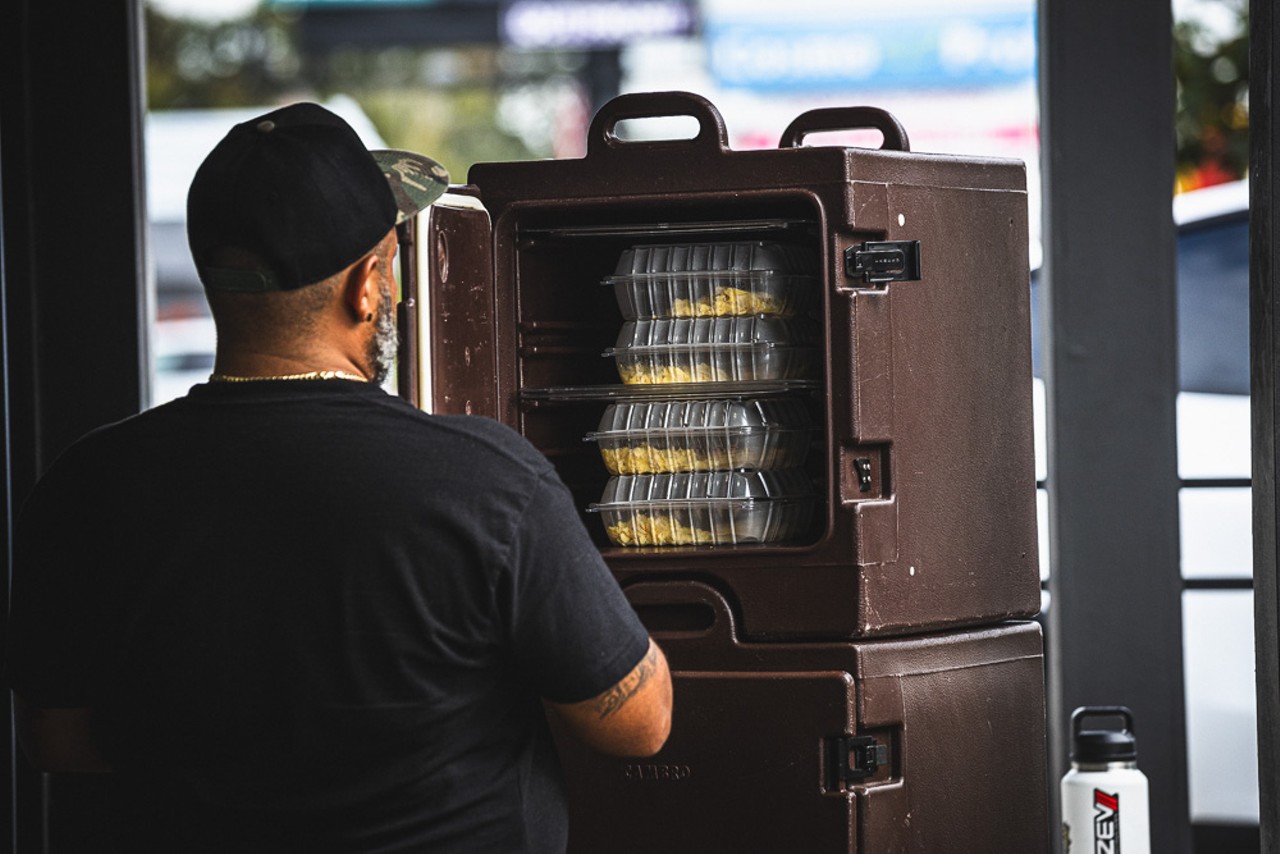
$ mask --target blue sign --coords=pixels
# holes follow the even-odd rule
[[[783,21],[707,20],[704,26],[710,69],[719,86],[765,92],[836,91],[854,88],[884,90],[938,88],[971,88],[1022,83],[1034,79],[1037,44],[1034,16],[1031,12],[1005,11],[986,14],[931,15],[929,20],[898,20],[886,18],[848,19],[817,23],[789,24]]]

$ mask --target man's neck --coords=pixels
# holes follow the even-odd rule
[[[336,352],[319,352],[286,354],[258,351],[246,348],[227,348],[219,347],[215,357],[214,374],[223,376],[248,377],[279,377],[321,373],[370,379],[363,367],[350,358]]]

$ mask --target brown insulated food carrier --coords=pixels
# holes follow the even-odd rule
[[[705,99],[686,93],[625,95],[604,106],[590,127],[587,152],[582,159],[475,164],[463,186],[437,204],[415,238],[422,261],[419,318],[423,407],[439,412],[487,414],[516,428],[553,461],[614,573],[624,585],[652,579],[705,581],[728,596],[743,640],[850,640],[975,626],[1037,614],[1040,597],[1035,521],[1025,169],[1018,161],[912,153],[898,123],[883,111],[861,108],[805,113],[789,128],[777,150],[731,151],[721,117]],[[610,404],[689,399],[770,399],[803,402],[814,428],[802,463],[816,496],[804,530],[779,542],[642,546],[614,544],[589,505],[600,502],[610,476],[596,443],[586,441]],[[761,355],[804,354],[804,368],[725,376],[729,381],[623,385],[614,356],[626,330],[672,323],[675,301],[710,295],[737,271],[742,291],[789,296],[776,313],[680,318],[684,323],[739,323],[729,335],[754,334],[735,366]],[[700,129],[691,139],[623,140],[617,126],[626,119],[692,115]],[[807,133],[869,125],[885,136],[882,149],[804,146]],[[771,341],[785,326],[802,340]]]
[[[646,583],[631,586],[627,592],[667,655],[673,674],[675,711],[671,736],[659,754],[643,759],[614,758],[592,752],[571,738],[559,739],[571,804],[570,851],[574,854],[651,854],[779,854],[785,852],[832,854],[1042,854],[1048,850],[1042,647],[1038,623],[1024,622],[905,638],[833,643],[756,643],[740,640],[731,608],[715,590],[696,582]]]

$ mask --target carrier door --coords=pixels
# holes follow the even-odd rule
[[[494,344],[496,306],[491,239],[491,217],[472,188],[454,188],[418,215],[411,229],[402,228],[402,300],[400,314],[401,349],[399,386],[401,395],[426,411],[497,417],[497,364]]]
[[[669,741],[656,756],[640,760],[584,755],[577,744],[561,744],[571,797],[570,848],[576,854],[607,851],[738,852],[788,851],[855,852],[857,800],[832,784],[830,736],[850,729],[848,717],[854,686],[846,672],[679,672],[673,674],[675,718]]]
[[[858,688],[854,674],[830,660],[816,668],[803,668],[804,648],[740,644],[731,609],[719,591],[698,582],[639,583],[624,589],[656,641],[666,649],[673,676],[674,716],[669,741],[653,758],[619,759],[592,752],[568,736],[558,739],[570,797],[570,850],[576,854],[615,852],[858,852],[859,797],[870,786],[893,784],[892,736],[861,732],[857,726]]]

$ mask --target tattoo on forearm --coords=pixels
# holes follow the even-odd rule
[[[657,646],[651,645],[646,655],[630,674],[613,687],[595,699],[594,706],[599,718],[606,718],[625,705],[628,700],[640,690],[657,668]]]

